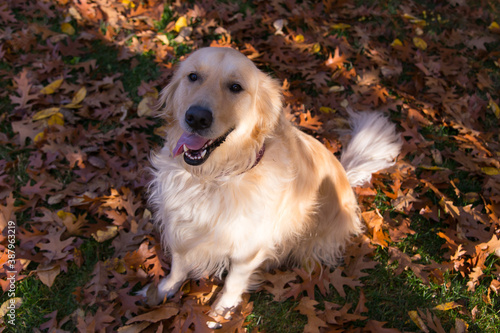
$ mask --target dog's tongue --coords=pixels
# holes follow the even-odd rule
[[[201,149],[208,140],[195,134],[192,134],[184,132],[178,141],[173,151],[174,157],[178,156],[184,152],[183,147],[185,144],[187,148],[191,150],[197,150]]]

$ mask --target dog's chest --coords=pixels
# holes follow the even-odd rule
[[[242,180],[222,183],[203,183],[193,179],[184,179],[173,177],[169,185],[170,189],[164,193],[164,208],[168,215],[168,229],[171,237],[179,238],[203,238],[208,241],[226,239],[235,242],[253,233],[261,233],[264,226],[268,226],[272,219],[269,207],[272,200],[276,200],[277,195],[269,197],[269,190],[263,190],[262,186],[258,186],[254,183]]]

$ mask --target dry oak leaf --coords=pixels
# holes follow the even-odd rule
[[[59,265],[52,265],[48,266],[43,264],[37,268],[36,272],[41,282],[50,288],[53,284],[56,278],[59,274],[61,270]]]
[[[31,89],[32,85],[28,77],[28,71],[25,67],[20,74],[13,79],[16,84],[16,91],[19,97],[11,95],[10,98],[13,104],[17,104],[19,108],[25,108],[30,106],[32,100],[38,99],[38,93],[31,93]]]
[[[378,265],[379,263],[375,261],[368,257],[369,255],[373,254],[376,246],[372,245],[370,239],[365,235],[361,235],[363,236],[358,237],[356,241],[350,244],[346,252],[346,253],[350,254],[345,258],[345,264],[346,268],[344,270],[347,276],[359,278],[370,275],[369,273],[363,272],[363,270],[372,269]]]
[[[383,230],[384,222],[383,218],[377,210],[372,211],[364,212],[363,211],[362,216],[367,225],[372,238],[372,242],[383,247],[387,247],[391,240],[388,235],[385,234]]]
[[[326,269],[322,269],[318,266],[312,273],[308,273],[305,269],[299,269],[295,268],[294,270],[297,275],[299,275],[302,280],[302,283],[290,283],[291,287],[289,291],[284,295],[285,299],[293,296],[296,300],[301,293],[305,291],[309,297],[314,297],[315,291],[314,293],[315,286],[317,286],[322,295],[326,296],[327,292],[325,286],[326,273]]]
[[[327,322],[331,324],[342,325],[348,322],[367,319],[367,317],[356,313],[348,313],[352,306],[352,303],[347,303],[340,309],[337,308],[341,307],[336,304],[325,301],[325,317]]]
[[[264,285],[263,288],[274,296],[274,301],[278,301],[278,302],[282,301],[286,299],[285,295],[286,295],[290,288],[290,287],[285,288],[286,285],[293,281],[297,279],[297,274],[292,271],[281,271],[277,270],[275,274],[267,273],[267,271],[264,275],[265,280],[270,282],[272,285],[272,287],[268,285]]]
[[[363,329],[363,332],[378,333],[399,333],[400,331],[396,329],[392,328],[386,328],[382,327],[386,324],[385,322],[381,322],[374,320],[369,320],[366,325]]]
[[[176,304],[172,303],[167,303],[158,308],[143,314],[134,317],[130,319],[125,323],[128,325],[138,322],[146,321],[151,323],[155,323],[159,321],[168,319],[178,314],[179,312],[179,308]]]
[[[325,321],[319,318],[317,312],[320,312],[315,307],[318,303],[318,302],[308,297],[303,297],[300,302],[293,310],[298,310],[301,314],[306,315],[308,319],[308,323],[305,325],[304,330],[305,333],[320,333],[320,327],[328,327]]]
[[[301,113],[299,116],[299,121],[300,119],[299,125],[300,127],[311,130],[316,131],[321,127],[322,123],[323,122],[319,121],[319,117],[317,116],[312,116],[309,110],[308,109],[305,113]]]
[[[62,228],[56,232],[51,232],[43,237],[49,242],[43,243],[38,243],[37,245],[40,249],[45,257],[52,261],[66,258],[70,254],[69,251],[73,248],[71,245],[75,239],[75,237],[71,237],[65,240],[61,240],[61,236],[66,230],[66,228]]]
[[[334,287],[342,298],[346,298],[346,294],[344,289],[344,285],[349,286],[352,290],[353,288],[354,291],[355,287],[359,287],[364,286],[362,282],[351,277],[344,277],[342,276],[343,270],[340,268],[336,268],[333,272],[329,274],[329,280],[330,282]]]
[[[418,309],[418,311],[421,317],[425,320],[428,327],[432,330],[437,333],[446,333],[441,324],[439,317],[431,313],[427,308],[426,313],[425,315],[422,310]]]
[[[398,249],[394,247],[389,247],[389,252],[390,258],[388,262],[390,264],[398,260],[398,267],[394,273],[398,275],[408,268],[410,268],[416,276],[420,278],[425,284],[429,284],[428,274],[424,272],[425,265],[413,263],[410,257],[406,254],[402,252]]]

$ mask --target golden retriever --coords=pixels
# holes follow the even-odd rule
[[[151,184],[150,202],[155,207],[155,220],[162,236],[162,243],[172,256],[171,273],[158,284],[159,300],[174,295],[188,277],[196,279],[209,274],[228,272],[222,293],[212,307],[215,314],[227,316],[240,302],[242,294],[253,284],[252,275],[261,267],[267,267],[271,264],[292,263],[311,266],[318,262],[333,265],[337,264],[349,239],[363,230],[358,211],[357,201],[352,187],[370,180],[372,172],[391,166],[402,145],[393,125],[380,113],[351,113],[352,140],[344,151],[340,162],[318,141],[295,128],[286,118],[282,109],[282,96],[279,83],[262,72],[248,59],[236,50],[225,48],[205,48],[192,53],[177,69],[170,83],[160,94],[161,111],[168,124],[165,147],[152,157],[154,179]],[[147,287],[141,294],[147,295]]]

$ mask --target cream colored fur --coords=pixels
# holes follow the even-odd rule
[[[288,262],[310,265],[318,261],[332,266],[337,264],[349,239],[364,230],[359,218],[357,201],[351,186],[369,180],[371,173],[390,165],[398,153],[400,144],[393,125],[380,115],[353,116],[353,145],[344,152],[347,173],[337,159],[320,142],[296,129],[283,115],[280,87],[278,83],[258,70],[253,63],[237,51],[226,48],[205,48],[195,52],[180,64],[171,82],[161,93],[162,113],[168,124],[165,148],[152,156],[154,176],[150,189],[150,202],[154,206],[157,226],[161,232],[163,245],[172,256],[171,273],[157,286],[160,298],[173,295],[188,277],[196,279],[208,274],[228,272],[222,294],[213,306],[215,313],[226,315],[241,301],[241,296],[251,285],[251,275],[261,267]],[[214,150],[205,163],[198,166],[186,165],[182,155],[172,158],[172,151],[183,131],[189,130],[184,120],[185,111],[192,105],[201,105],[213,111],[213,124],[204,135],[207,139],[216,139],[234,127],[227,140]],[[244,90],[236,94],[227,88],[234,83],[240,84]],[[265,144],[265,152],[259,163],[253,168],[258,152]],[[191,83],[187,75],[196,72],[200,80]]]

